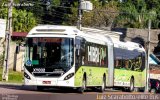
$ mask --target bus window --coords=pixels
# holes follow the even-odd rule
[[[122,59],[116,59],[118,60],[114,60],[116,61],[115,68],[119,68],[117,69],[122,68]]]
[[[32,42],[32,45],[27,44],[26,46],[26,51],[27,53],[25,61],[26,65],[26,67],[31,66],[34,68],[35,67],[42,67],[49,68],[53,69],[58,67],[61,68],[66,71],[70,69],[68,68],[71,68],[74,62],[74,43],[72,38],[47,38],[40,37],[36,38],[33,38],[30,40],[28,38],[28,42],[27,43],[30,41]]]
[[[125,68],[128,69],[129,63],[129,61],[127,60],[125,60]]]
[[[75,64],[77,69],[80,65],[80,61],[81,57],[80,58],[81,52],[80,50],[81,46],[81,38],[80,37],[76,37],[75,42],[76,49],[75,54],[76,58],[75,59]]]
[[[82,38],[80,47],[81,55],[81,64],[84,65],[85,63],[85,58],[86,60],[85,53],[85,45],[86,43],[84,38],[83,40]]]

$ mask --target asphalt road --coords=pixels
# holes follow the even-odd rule
[[[140,99],[144,99],[148,100],[150,93],[138,92],[131,92],[133,93],[127,92],[123,92],[120,90],[115,90],[105,89],[107,90],[103,93],[98,92],[94,92],[91,90],[86,90],[85,93],[81,94],[76,92],[75,90],[69,89],[63,89],[65,88],[60,89],[56,89],[54,88],[50,89],[46,89],[43,91],[37,91],[36,92],[35,87],[29,87],[18,85],[0,85],[0,100],[109,100],[107,99],[113,100],[113,99],[117,100],[120,99],[116,96],[120,96],[122,98],[126,97],[123,95],[126,95],[128,98],[126,100],[130,99],[134,100],[140,100],[136,98],[138,97],[139,95]],[[160,100],[160,97],[155,97],[156,99],[154,100]],[[133,95],[133,97],[129,97],[127,96]],[[133,98],[134,96],[134,99],[131,98]]]

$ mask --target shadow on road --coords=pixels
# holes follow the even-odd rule
[[[0,88],[4,88],[8,89],[17,90],[32,91],[39,92],[54,93],[78,93],[76,89],[71,88],[67,88],[57,87],[59,88],[55,87],[45,87],[43,90],[39,91],[38,91],[36,86],[32,86],[18,85],[10,85],[6,84],[8,85],[3,84],[5,85],[0,85]],[[95,93],[102,93],[98,91],[98,89],[93,88],[95,89],[92,89],[88,88],[85,92],[86,93],[92,93],[90,94]],[[122,90],[118,90],[108,89],[104,92],[119,92]]]

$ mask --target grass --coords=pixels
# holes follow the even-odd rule
[[[11,69],[9,70],[8,83],[22,83],[23,77],[23,73],[22,72],[18,72],[14,71]],[[2,75],[3,69],[4,68],[0,67],[0,82],[2,82]],[[5,81],[4,80],[4,82],[5,82]]]

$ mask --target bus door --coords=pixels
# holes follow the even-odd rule
[[[78,35],[75,39],[75,83],[77,83],[77,85],[80,85],[80,82],[82,82],[83,75],[86,70],[84,68],[86,56],[85,58],[85,39],[81,37],[78,37]]]

